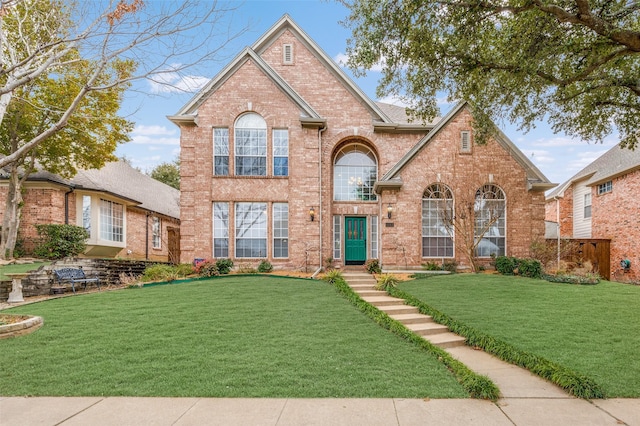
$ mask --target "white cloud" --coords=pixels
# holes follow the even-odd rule
[[[522,152],[533,162],[537,165],[546,164],[552,164],[556,161],[556,157],[549,151],[545,150],[527,149],[522,149]]]
[[[181,93],[188,92],[195,92],[203,88],[210,80],[209,78],[203,76],[183,75],[174,70],[181,66],[178,64],[165,71],[154,75],[150,78],[148,80],[150,87],[151,93],[156,94]]]
[[[143,125],[137,125],[132,132],[132,139],[130,143],[136,144],[153,145],[179,145],[180,141],[179,135],[177,133],[174,129],[168,130],[165,126],[153,125],[149,126]]]

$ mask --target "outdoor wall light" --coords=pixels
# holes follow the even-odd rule
[[[312,206],[309,211],[310,220],[313,222],[315,218],[315,210]]]
[[[392,217],[393,208],[391,204],[389,204],[387,208],[387,215],[388,219],[391,219]]]

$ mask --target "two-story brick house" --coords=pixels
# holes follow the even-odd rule
[[[376,257],[385,268],[418,267],[427,261],[453,261],[466,265],[460,238],[450,231],[438,209],[443,205],[459,205],[468,199],[482,207],[473,221],[480,226],[490,211],[501,210],[501,216],[484,236],[476,254],[488,261],[491,254],[527,256],[531,242],[544,236],[544,191],[554,186],[498,129],[485,145],[474,144],[471,107],[462,102],[445,116],[427,124],[409,122],[404,108],[372,102],[346,75],[286,14],[250,47],[246,48],[170,120],[181,128],[181,250],[183,263],[198,258],[232,258],[238,263],[256,263],[266,259],[281,268],[316,268],[332,259],[334,265],[359,264]]]
[[[547,195],[546,200],[546,220],[559,223],[560,238],[581,239],[603,239],[610,240],[609,271],[598,271],[604,276],[617,281],[640,281],[640,203],[637,196],[640,185],[640,150],[631,151],[616,145]],[[629,268],[623,268],[620,262],[629,260]]]

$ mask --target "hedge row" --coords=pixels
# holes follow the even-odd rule
[[[465,389],[473,398],[486,399],[494,401],[499,398],[499,389],[488,377],[479,375],[471,370],[465,365],[452,357],[449,353],[425,340],[408,329],[401,323],[393,319],[385,313],[365,301],[337,274],[333,274],[329,277],[324,277],[327,281],[334,285],[336,289],[358,309],[381,326],[433,355],[450,370]]]
[[[603,389],[591,379],[537,355],[531,354],[517,349],[506,343],[486,334],[482,333],[451,318],[445,314],[427,305],[420,300],[405,292],[396,288],[391,288],[388,293],[394,297],[402,298],[410,305],[417,307],[421,313],[431,316],[435,322],[445,325],[453,332],[466,338],[466,344],[473,347],[478,347],[486,352],[494,355],[507,362],[527,369],[537,375],[559,386],[576,397],[587,399],[606,398]]]

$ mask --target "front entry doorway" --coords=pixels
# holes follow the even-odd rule
[[[366,229],[366,217],[345,217],[345,265],[361,265],[365,263],[366,259],[367,246],[366,241],[367,230]]]

